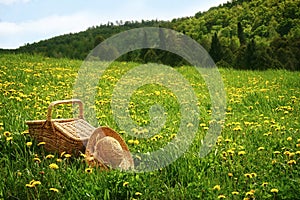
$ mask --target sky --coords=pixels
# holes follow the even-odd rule
[[[80,32],[85,30],[90,27],[105,24],[109,21],[115,23],[117,21],[136,21],[157,19],[158,20],[170,20],[177,18],[189,16],[193,16],[200,11],[206,11],[210,8],[227,2],[228,0],[148,0],[0,0],[0,48],[9,49],[14,49],[27,43],[31,43],[50,38],[64,34]]]

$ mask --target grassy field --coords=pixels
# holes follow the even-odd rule
[[[36,56],[20,55],[1,55],[0,60],[0,178],[0,199],[226,199],[300,199],[300,89],[300,73],[281,70],[273,71],[239,71],[231,69],[219,69],[225,85],[227,97],[226,120],[221,134],[214,149],[205,158],[199,158],[200,141],[208,130],[210,121],[210,101],[205,83],[193,67],[184,66],[176,69],[190,82],[199,100],[200,120],[198,132],[195,140],[187,152],[173,163],[164,168],[152,172],[138,173],[128,173],[115,170],[103,172],[95,168],[91,168],[84,162],[84,155],[77,157],[68,154],[60,155],[43,150],[43,144],[39,144],[28,136],[26,120],[45,119],[49,103],[56,100],[72,98],[73,85],[82,61],[63,59],[53,59]],[[128,135],[118,127],[112,115],[110,103],[114,86],[127,71],[139,65],[135,63],[113,63],[105,72],[99,84],[95,103],[99,124],[108,126],[118,131],[126,141],[132,152],[150,152],[164,146],[176,136],[180,119],[178,104],[170,89],[157,85],[146,85],[138,89],[131,98],[130,107],[131,117],[140,127],[149,123],[149,107],[157,102],[167,108],[166,124],[158,134],[148,139],[136,138]],[[55,109],[54,118],[70,117],[70,107],[64,106]]]

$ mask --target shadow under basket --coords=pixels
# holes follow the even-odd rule
[[[94,127],[84,120],[83,115],[83,104],[80,100],[76,99],[72,99],[70,100],[61,100],[52,102],[49,106],[46,120],[41,120],[25,121],[29,128],[29,135],[35,138],[39,142],[45,142],[44,146],[45,150],[53,152],[57,152],[61,153],[63,152],[79,154],[80,152],[85,153],[85,147],[88,141],[90,136],[96,128]],[[60,104],[75,104],[79,104],[79,114],[78,118],[62,119],[52,119],[52,109],[55,105]]]

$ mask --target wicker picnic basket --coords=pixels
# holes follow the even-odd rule
[[[28,121],[26,122],[29,128],[29,134],[35,138],[36,138],[38,142],[45,142],[44,148],[48,151],[53,151],[61,153],[65,152],[78,154],[80,152],[85,152],[85,147],[89,139],[90,135],[94,132],[95,128],[87,122],[84,119],[83,103],[78,99],[72,99],[70,100],[60,100],[50,103],[47,114],[46,120],[40,120]],[[79,104],[79,114],[78,118],[62,119],[52,119],[52,110],[54,106],[59,104]]]

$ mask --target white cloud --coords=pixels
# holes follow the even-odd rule
[[[80,9],[74,9],[75,14],[65,15],[59,15],[55,8],[49,5],[48,10],[44,7],[30,7],[30,9],[23,12],[26,16],[30,16],[30,12],[35,13],[44,13],[42,11],[53,10],[52,15],[44,17],[46,15],[38,15],[34,17],[29,17],[26,19],[34,19],[25,21],[21,16],[15,17],[18,13],[18,8],[7,11],[4,21],[0,21],[0,48],[6,48],[13,49],[28,43],[38,42],[38,41],[51,38],[59,35],[83,31],[89,27],[106,23],[109,21],[115,23],[116,20],[121,20],[124,22],[128,20],[149,20],[153,19],[164,20],[170,20],[174,18],[194,15],[197,12],[201,10],[205,10],[212,6],[216,6],[222,3],[226,2],[226,0],[211,0],[200,3],[194,2],[188,6],[182,6],[182,1],[176,0],[160,1],[160,3],[152,2],[155,0],[139,0],[121,1],[114,6],[110,5],[99,6],[99,0],[97,0],[98,4]],[[12,4],[11,8],[17,3],[25,3],[33,0],[0,0],[0,4]],[[174,8],[168,9],[170,5],[174,5]],[[82,10],[86,10],[86,12],[82,12]],[[8,16],[12,14],[12,18]],[[24,5],[18,5],[22,7]]]
[[[16,48],[25,44],[26,43],[30,43],[45,39],[64,34],[77,32],[85,30],[85,29],[94,25],[100,24],[96,17],[93,17],[93,15],[86,13],[78,13],[73,15],[65,16],[61,16],[55,15],[33,21],[22,22],[20,23],[4,22],[0,22],[0,48]]]
[[[8,5],[18,3],[26,3],[30,1],[31,0],[0,0],[0,4]]]

